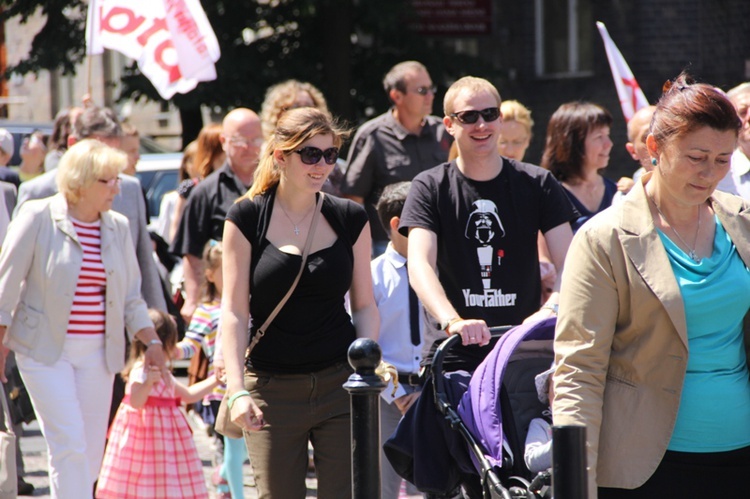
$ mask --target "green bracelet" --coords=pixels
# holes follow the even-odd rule
[[[251,394],[246,390],[240,390],[229,397],[227,404],[229,409],[231,410],[236,399],[246,396],[251,396]]]

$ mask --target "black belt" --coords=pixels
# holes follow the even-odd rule
[[[400,384],[414,386],[422,386],[422,380],[419,374],[407,373],[398,373],[398,381]]]

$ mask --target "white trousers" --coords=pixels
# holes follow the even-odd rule
[[[106,367],[104,351],[104,335],[67,335],[61,357],[53,365],[46,365],[20,353],[16,355],[18,366],[34,407],[48,450],[49,479],[52,499],[83,499],[92,497],[94,483],[97,479],[103,456],[112,394],[113,376]]]

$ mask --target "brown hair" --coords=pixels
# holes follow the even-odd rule
[[[196,140],[193,140],[185,147],[181,161],[179,172],[179,181],[181,182],[191,178],[190,171],[187,164],[195,164],[195,159],[197,151],[198,145]]]
[[[664,84],[663,93],[657,104],[651,123],[650,132],[654,137],[657,145],[661,147],[674,137],[682,136],[704,126],[720,131],[732,131],[737,135],[742,125],[740,119],[734,106],[724,93],[707,84],[697,83],[687,73],[683,72],[674,79]]]
[[[585,140],[587,136],[593,129],[612,125],[612,115],[604,108],[594,103],[579,101],[562,104],[552,115],[548,124],[545,149],[541,161],[541,166],[549,171],[560,181],[579,178],[582,174],[585,152]]]
[[[262,194],[279,183],[280,177],[280,172],[273,155],[275,150],[280,150],[288,155],[306,141],[318,135],[332,135],[334,147],[340,147],[344,139],[348,136],[349,132],[337,124],[330,114],[315,108],[305,107],[304,108],[290,109],[282,115],[273,134],[269,138],[264,146],[258,166],[254,174],[253,184],[244,197],[251,199],[257,195]]]
[[[222,125],[215,123],[211,123],[202,128],[196,140],[197,144],[197,148],[194,160],[195,169],[201,178],[205,178],[214,171],[213,166],[217,157],[224,153],[221,141]]]
[[[177,343],[178,334],[177,327],[175,320],[165,312],[149,307],[148,312],[149,317],[153,323],[157,336],[163,343],[162,347],[168,358],[174,349]],[[148,346],[141,342],[138,338],[134,338],[130,346],[129,357],[125,367],[121,372],[121,375],[126,381],[134,365],[138,361],[144,356]]]

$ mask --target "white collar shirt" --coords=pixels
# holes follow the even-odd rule
[[[384,254],[371,261],[371,269],[375,299],[380,317],[379,345],[382,351],[383,360],[395,366],[399,373],[414,374],[419,373],[424,325],[420,303],[420,344],[412,345],[410,329],[409,286],[405,258],[396,251],[390,242]],[[380,395],[389,403],[407,393],[400,385],[393,394],[393,386],[391,382]]]

